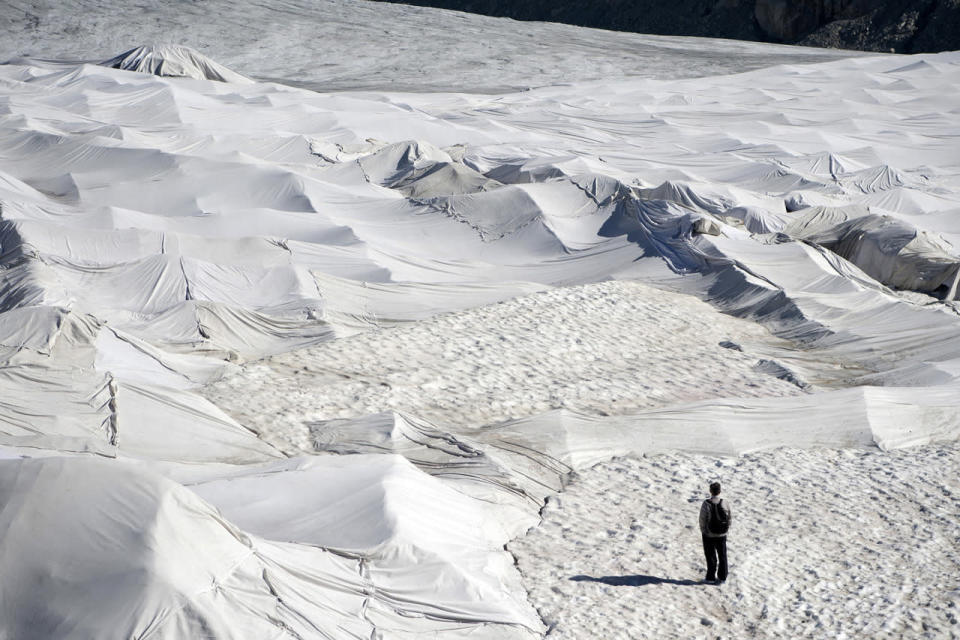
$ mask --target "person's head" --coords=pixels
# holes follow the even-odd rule
[[[714,496],[719,495],[721,491],[721,483],[714,481],[709,486],[710,494]]]

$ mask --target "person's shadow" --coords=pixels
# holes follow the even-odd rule
[[[635,587],[662,584],[669,584],[687,586],[700,585],[702,582],[690,580],[678,580],[647,575],[615,576],[605,576],[599,577],[584,575],[577,575],[570,578],[571,581],[582,582],[596,582],[614,586],[631,586]]]

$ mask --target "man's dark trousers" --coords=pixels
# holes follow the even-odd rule
[[[721,581],[726,581],[728,571],[726,545],[726,536],[720,537],[708,537],[704,535],[702,538],[704,551],[707,562],[707,572],[706,581],[713,581],[717,579]]]

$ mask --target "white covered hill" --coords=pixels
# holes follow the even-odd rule
[[[629,35],[367,2],[145,3],[137,15],[125,4],[72,0],[9,10],[0,69],[0,638],[126,638],[959,637],[956,543],[960,538],[960,146],[960,54],[880,56],[722,41]],[[732,578],[722,590],[703,584],[695,516],[706,481],[720,477],[737,515],[730,539]]]
[[[206,56],[188,47],[181,46],[162,45],[158,46],[139,46],[100,63],[104,66],[130,71],[142,72],[167,77],[180,77],[236,83],[250,82],[246,77],[234,72]]]

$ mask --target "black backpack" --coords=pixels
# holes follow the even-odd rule
[[[709,510],[707,524],[707,530],[713,534],[726,534],[729,527],[729,520],[726,513],[722,507],[722,499],[716,504],[708,500]]]

